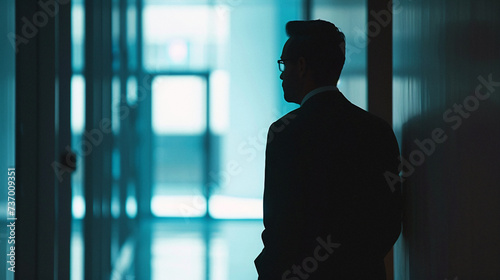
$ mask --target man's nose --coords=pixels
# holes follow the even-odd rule
[[[280,77],[281,80],[283,80],[283,72],[281,72]]]

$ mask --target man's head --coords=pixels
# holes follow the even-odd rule
[[[300,103],[305,95],[311,90],[321,86],[336,85],[343,67],[345,60],[345,38],[343,33],[333,24],[329,22],[321,20],[316,20],[312,21],[289,21],[286,26],[286,31],[289,37],[284,46],[281,58],[283,60],[284,70],[280,76],[284,83],[282,83],[286,101],[296,103]]]

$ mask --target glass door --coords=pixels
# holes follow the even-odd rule
[[[207,212],[206,192],[205,177],[210,151],[207,140],[209,139],[207,109],[208,86],[207,77],[202,75],[165,75],[152,78],[152,105],[153,179],[151,209],[153,215],[159,217],[204,217]]]

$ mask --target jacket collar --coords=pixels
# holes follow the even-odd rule
[[[304,98],[302,99],[301,106],[309,99],[315,95],[322,92],[329,91],[338,91],[338,88],[335,86],[323,86],[325,87],[320,87],[313,90],[306,94]]]

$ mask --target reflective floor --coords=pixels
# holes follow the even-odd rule
[[[144,280],[227,280],[231,279],[246,280],[256,280],[257,276],[253,261],[263,248],[260,237],[263,227],[261,220],[223,221],[212,221],[179,219],[175,220],[158,219],[151,222],[143,222],[135,235],[126,242],[122,249],[119,257],[113,268],[111,279]],[[78,245],[79,236],[73,236],[73,245]],[[73,272],[78,272],[80,268],[73,266]],[[72,279],[80,279],[74,273]]]

